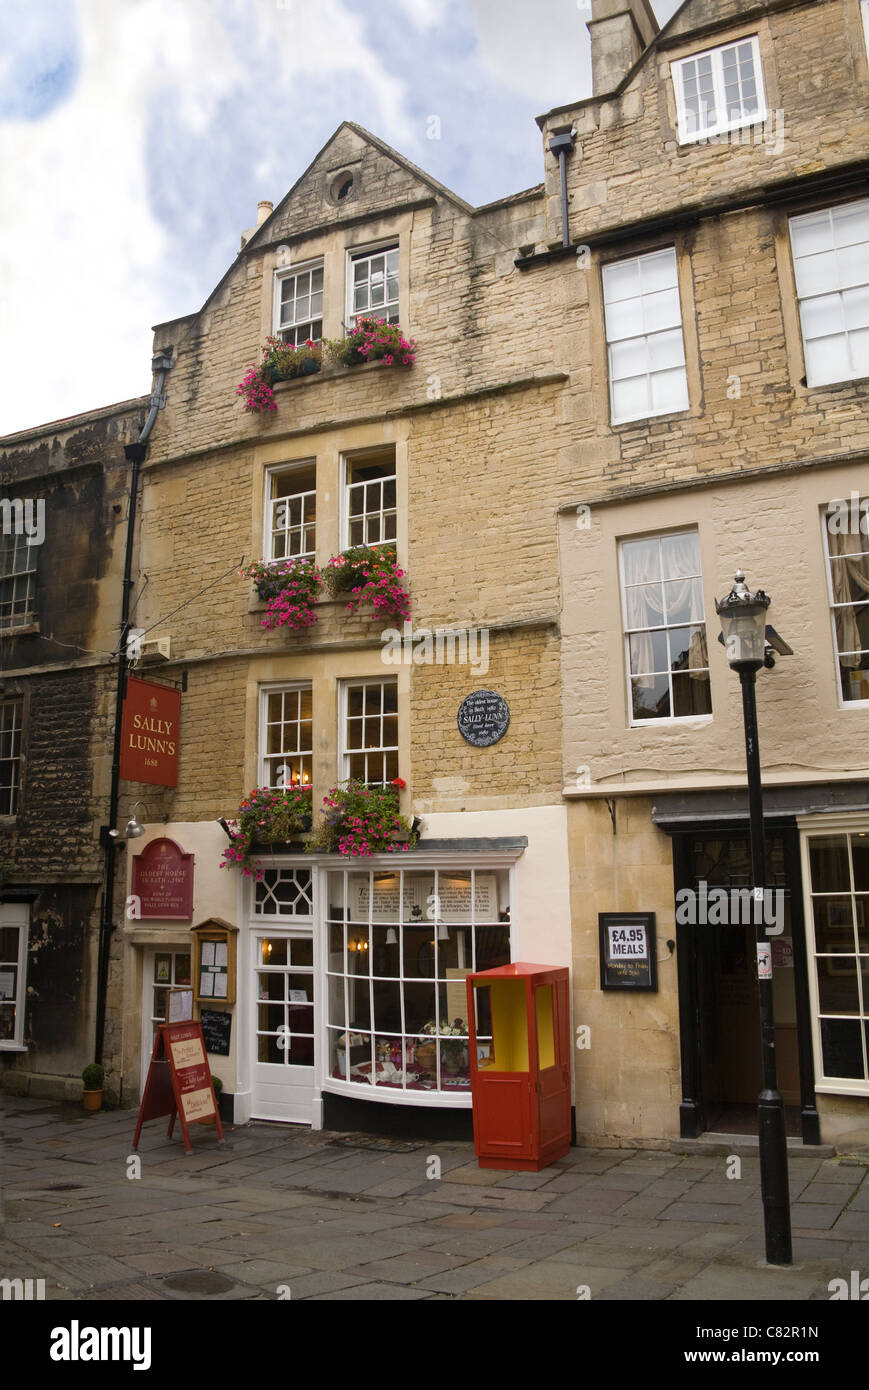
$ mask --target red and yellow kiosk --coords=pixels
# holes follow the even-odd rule
[[[480,1167],[536,1172],[564,1155],[571,1144],[569,977],[567,968],[517,962],[468,976],[467,983],[475,1149]]]

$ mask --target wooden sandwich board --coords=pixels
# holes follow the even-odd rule
[[[186,1153],[192,1155],[189,1127],[192,1123],[215,1122],[219,1145],[223,1145],[223,1132],[206,1056],[201,1025],[197,1020],[159,1024],[140,1108],[132,1148],[137,1149],[143,1122],[169,1114],[168,1138],[173,1134],[176,1115],[179,1120]]]

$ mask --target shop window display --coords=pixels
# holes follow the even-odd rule
[[[386,873],[342,871],[329,874],[328,997],[329,1073],[332,1079],[387,1090],[446,1095],[470,1094],[470,1065],[465,978],[474,971],[510,962],[509,880],[506,870],[401,871]]]

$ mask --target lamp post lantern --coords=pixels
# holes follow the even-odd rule
[[[792,1261],[786,1134],[783,1100],[777,1086],[772,983],[771,949],[764,933],[765,913],[760,909],[764,893],[765,863],[762,797],[755,692],[756,671],[765,664],[766,612],[771,600],[761,589],[753,593],[746,586],[744,573],[738,569],[732,591],[716,605],[729,664],[739,675],[742,693],[748,783],[750,839],[757,947],[757,961],[763,1070],[763,1086],[758,1103],[758,1129],[766,1255],[769,1264],[790,1265]]]

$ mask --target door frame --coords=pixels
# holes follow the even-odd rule
[[[239,887],[241,934],[245,939],[239,942],[239,980],[237,1013],[237,1121],[244,1123],[253,1118],[253,1067],[257,1064],[255,1042],[256,1020],[254,974],[258,965],[255,945],[257,936],[263,934],[311,934],[313,945],[314,1057],[310,1127],[315,1130],[323,1129],[322,1069],[323,1053],[320,1024],[324,1005],[323,988],[324,973],[322,960],[323,946],[322,914],[319,909],[320,876],[319,867],[310,857],[303,859],[283,855],[261,857],[263,868],[307,869],[311,872],[312,911],[310,919],[286,917],[257,917],[254,913],[254,880],[243,880]],[[274,1123],[306,1123],[299,1121],[275,1121]]]
[[[807,952],[804,918],[803,885],[799,832],[794,816],[765,822],[765,830],[782,834],[787,885],[790,896],[794,960],[794,981],[800,1090],[801,1131],[804,1144],[820,1145],[820,1123],[816,1102]],[[680,1137],[697,1138],[707,1130],[709,1096],[705,1095],[700,1016],[700,940],[696,927],[676,923],[682,1098],[680,1106]],[[670,830],[673,852],[674,893],[694,885],[692,838],[748,838],[748,819],[725,819],[714,821],[704,820]]]

